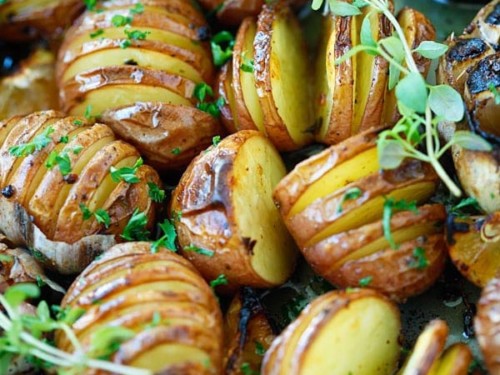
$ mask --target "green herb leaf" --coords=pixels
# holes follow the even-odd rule
[[[120,344],[132,338],[136,335],[135,332],[129,329],[119,326],[104,325],[95,330],[90,336],[90,342],[87,354],[90,358],[107,359],[119,349]]]
[[[366,287],[370,285],[373,279],[373,277],[372,276],[368,276],[359,280],[359,282],[358,282],[360,287]]]
[[[214,63],[217,68],[221,66],[232,57],[233,50],[234,44],[234,36],[230,32],[226,31],[221,31],[211,38],[211,47]]]
[[[465,149],[475,151],[483,151],[490,152],[493,148],[491,144],[477,134],[467,131],[462,131],[460,130],[455,132],[452,138],[452,143],[460,146]]]
[[[255,354],[256,354],[260,356],[264,356],[266,351],[265,347],[259,341],[255,341]]]
[[[14,259],[14,257],[10,255],[0,253],[0,262],[5,263],[12,263]]]
[[[223,274],[219,274],[216,279],[213,280],[209,283],[212,288],[214,288],[221,285],[226,285],[228,284],[228,280],[226,276]]]
[[[133,18],[125,16],[122,15],[116,14],[112,17],[111,22],[115,27],[123,27],[123,26],[131,24]]]
[[[118,169],[112,166],[110,169],[111,177],[114,182],[124,181],[128,183],[137,183],[141,180],[136,176],[137,169],[143,165],[143,159],[139,157],[135,163],[132,167],[123,167]]]
[[[357,187],[353,187],[353,188],[348,189],[345,194],[344,194],[340,203],[337,210],[337,213],[341,213],[343,209],[343,203],[344,203],[348,200],[353,200],[358,198],[363,195],[361,194],[363,193],[361,189]]]
[[[329,0],[329,4],[331,12],[336,15],[344,17],[349,16],[355,16],[361,14],[361,12],[358,7],[355,6],[346,2],[337,0]]]
[[[462,217],[469,216],[464,210],[465,209],[469,211],[481,212],[481,207],[480,207],[478,202],[475,198],[471,197],[466,197],[468,198],[463,199],[458,203],[450,208],[449,211],[452,214],[456,216]]]
[[[414,49],[414,52],[417,52],[424,57],[430,59],[435,59],[445,54],[448,49],[448,46],[444,44],[431,41],[424,41],[417,47],[419,48]]]
[[[209,257],[213,257],[215,253],[214,251],[202,248],[200,248],[193,244],[189,244],[191,245],[184,246],[183,250],[188,252],[190,251],[198,253],[198,254],[203,255]]]
[[[207,84],[203,82],[197,84],[194,89],[193,96],[196,99],[200,102],[204,102],[206,100],[207,96],[213,97],[213,89]]]
[[[242,54],[242,62],[240,66],[240,68],[243,72],[252,73],[254,72],[254,60],[247,57],[246,55],[246,51],[245,50]]]
[[[148,31],[132,30],[124,29],[124,33],[127,35],[128,39],[133,40],[146,40],[147,36],[151,33]]]
[[[490,82],[488,86],[488,89],[492,92],[494,96],[495,102],[496,105],[500,105],[500,90],[496,87],[495,86],[493,82]]]
[[[109,215],[104,209],[100,208],[94,212],[94,215],[98,223],[104,224],[106,228],[110,228],[109,227],[111,223],[111,220]]]
[[[67,136],[61,136],[59,140],[59,143],[62,143],[67,144],[69,140],[69,137]]]
[[[221,136],[219,135],[217,135],[212,138],[212,144],[213,146],[217,146],[220,142],[221,140]]]
[[[99,36],[104,34],[104,30],[102,29],[97,29],[97,30],[91,33],[90,32],[90,37],[93,39]]]
[[[319,10],[322,5],[324,1],[325,0],[313,0],[311,7],[314,11]]]
[[[405,58],[405,53],[403,44],[399,38],[395,36],[391,36],[381,40],[379,43],[382,48],[398,62],[402,62]]]
[[[172,148],[171,153],[175,155],[179,155],[181,152],[180,148],[177,147],[173,149]]]
[[[400,166],[403,161],[407,156],[407,155],[403,146],[399,141],[395,140],[390,140],[379,138],[377,145],[378,157],[380,167],[387,170],[394,169]]]
[[[392,63],[391,63],[389,67],[389,81],[388,86],[389,90],[393,90],[394,88],[400,80],[401,72],[397,66]]]
[[[147,222],[148,224],[148,219],[145,212],[141,212],[136,208],[133,213],[122,234],[121,235],[122,238],[128,241],[148,241],[150,233],[146,228]]]
[[[360,39],[362,44],[368,46],[377,47],[377,44],[373,37],[371,23],[371,16],[374,12],[370,12],[369,14],[365,16],[362,23],[361,30]]]
[[[4,296],[8,303],[14,308],[18,306],[23,302],[28,299],[34,299],[40,297],[40,290],[38,286],[34,284],[28,283],[18,283],[9,287],[4,294]]]
[[[83,215],[83,219],[84,221],[89,219],[92,217],[92,213],[90,210],[84,203],[80,203],[79,206],[80,209]]]
[[[92,105],[90,104],[89,103],[86,107],[85,111],[84,116],[87,120],[91,119],[93,117],[92,114]]]
[[[87,9],[87,10],[91,11],[95,10],[95,8],[97,4],[97,0],[83,0],[84,3]]]
[[[430,86],[429,105],[430,107],[435,114],[445,120],[455,122],[460,121],[464,115],[464,103],[459,93],[450,86],[446,85]]]
[[[391,248],[396,249],[399,247],[394,241],[391,231],[391,219],[394,213],[400,211],[411,211],[418,214],[418,209],[415,201],[408,202],[404,199],[395,201],[393,198],[384,197],[385,200],[383,210],[383,218],[382,220],[384,236],[388,242]]]
[[[422,113],[426,110],[428,94],[426,84],[424,78],[420,74],[412,72],[403,78],[396,86],[396,96],[399,101],[409,108],[413,109],[415,112]]]
[[[127,40],[122,40],[119,45],[121,47],[119,48],[125,49],[131,46],[131,44],[132,44],[130,40],[126,39]]]
[[[163,233],[163,236],[161,237],[151,245],[151,253],[157,253],[160,247],[164,247],[173,252],[177,252],[177,248],[175,243],[177,236],[174,224],[170,220],[166,219],[164,222],[159,224],[159,226]]]
[[[429,266],[429,262],[426,256],[425,249],[421,247],[418,247],[414,249],[413,254],[412,253],[413,258],[409,264],[410,269],[411,268],[420,269],[424,269],[428,267]]]
[[[35,151],[39,151],[46,147],[53,140],[50,136],[55,130],[50,126],[49,126],[40,134],[34,137],[32,141],[28,143],[20,144],[9,148],[9,153],[14,156],[18,157],[32,155]]]
[[[159,188],[159,186],[152,182],[147,182],[148,188],[148,194],[151,199],[155,202],[159,203],[164,201],[166,194],[165,195],[165,190]]]
[[[256,371],[252,369],[250,363],[246,362],[245,362],[241,364],[240,369],[243,375],[259,375],[259,372]]]
[[[130,9],[130,14],[135,15],[142,14],[144,11],[144,5],[141,3],[136,3],[133,8]]]

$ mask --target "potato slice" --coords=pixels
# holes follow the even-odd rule
[[[389,243],[384,236],[384,229],[381,221],[329,237],[309,248],[304,249],[303,253],[306,259],[316,272],[334,284],[340,287],[355,287],[361,284],[360,280],[369,280],[369,286],[387,295],[393,299],[399,301],[422,292],[431,286],[440,275],[444,267],[446,258],[443,230],[443,222],[446,217],[444,207],[440,205],[426,205],[418,208],[418,213],[407,211],[394,214],[391,221],[391,234],[394,241],[397,246],[397,250],[391,248]]]
[[[419,336],[412,352],[407,359],[401,370],[397,373],[399,375],[428,374],[431,370],[438,362],[445,345],[449,330],[447,324],[441,320],[437,319],[430,322]]]
[[[381,171],[355,181],[325,196],[318,196],[316,200],[299,213],[288,217],[285,221],[300,248],[308,247],[332,235],[350,230],[375,221],[381,218],[385,199],[390,198],[396,200],[416,201],[418,204],[426,201],[434,193],[438,179],[431,166],[412,160],[397,169],[388,171]],[[360,193],[353,199],[347,199],[348,194],[351,189],[355,189]]]
[[[222,319],[220,310],[211,289],[194,269],[191,264],[177,255],[164,249],[155,254],[151,253],[150,244],[145,242],[116,245],[99,260],[91,264],[73,284],[62,302],[63,307],[84,307],[87,311],[74,323],[76,336],[87,349],[91,334],[104,325],[112,326],[117,325],[131,328],[137,332],[135,336],[123,342],[111,359],[114,362],[143,368],[158,372],[168,372],[177,368],[197,368],[200,374],[220,374],[222,363]],[[183,278],[187,279],[201,299],[196,298],[186,289],[171,281]],[[95,298],[103,294],[95,293],[97,289],[109,287],[101,305],[92,304],[89,293]],[[61,331],[56,336],[56,345],[61,348],[67,348],[68,342]],[[137,293],[139,287],[148,290],[149,302]],[[204,299],[209,302],[211,308],[203,307],[199,302]],[[128,262],[132,256],[136,261],[132,268]],[[177,302],[169,296],[179,295]],[[164,282],[158,290],[159,280]],[[101,287],[96,287],[96,279]],[[151,294],[155,290],[162,292]],[[101,273],[107,268],[107,273]]]
[[[436,31],[430,20],[422,13],[412,8],[404,7],[398,14],[397,19],[403,30],[407,42],[411,49],[416,49],[424,41],[434,41],[436,37]],[[383,123],[387,125],[393,125],[399,120],[400,116],[397,106],[397,100],[394,89],[390,91],[387,86],[385,97],[384,108]],[[430,70],[431,60],[425,58],[418,53],[414,53],[413,56],[417,67],[425,78]]]
[[[191,261],[207,280],[213,280],[223,273],[232,285],[245,285],[259,287],[273,286],[284,283],[293,270],[296,257],[295,247],[272,200],[272,191],[278,182],[286,173],[285,167],[278,153],[269,141],[257,131],[246,130],[236,133],[226,138],[215,147],[200,155],[191,163],[173,194],[170,212],[181,219],[175,221],[179,244],[183,250],[183,255]],[[212,257],[185,249],[191,245],[214,253]]]
[[[478,305],[478,310],[474,321],[474,325],[478,341],[487,366],[491,374],[497,374],[500,370],[500,344],[499,340],[500,334],[500,330],[498,322],[498,312],[500,308],[500,279],[498,273],[485,287],[482,292]]]
[[[226,345],[225,372],[227,374],[235,375],[246,374],[251,371],[259,372],[265,351],[268,349],[275,336],[272,328],[267,318],[264,309],[260,303],[258,295],[250,288],[244,287],[240,291],[233,299],[226,314],[225,321],[225,337]]]
[[[395,371],[400,349],[398,339],[401,327],[399,312],[396,306],[383,296],[371,290],[353,290],[348,293],[340,291],[329,292],[314,300],[300,315],[273,343],[271,349],[266,354],[262,371],[262,375],[293,374],[346,374],[350,373],[362,375],[390,374]],[[349,355],[356,352],[355,356]]]
[[[311,93],[308,86],[303,86],[303,79],[308,73],[308,60],[302,33],[297,20],[290,9],[284,3],[279,2],[265,5],[258,18],[257,33],[254,41],[255,71],[255,76],[257,91],[265,120],[266,133],[279,150],[292,150],[297,149],[311,142],[313,138],[312,133],[308,130],[314,122],[312,110]]]
[[[178,105],[156,102],[137,102],[132,105],[108,110],[102,114],[101,120],[110,126],[118,136],[134,145],[147,160],[149,164],[160,169],[180,169],[185,166],[200,152],[212,144],[213,137],[225,133],[216,118],[207,113],[190,106]]]
[[[222,98],[224,105],[220,108],[221,114],[221,121],[222,123],[229,133],[234,133],[238,131],[239,127],[239,122],[237,112],[237,106],[235,96],[233,89],[232,72],[232,60],[230,60],[222,67],[217,77],[215,86],[216,88],[216,98],[218,99]]]
[[[264,114],[260,104],[255,80],[254,71],[244,71],[243,64],[248,64],[248,61],[254,61],[254,49],[253,45],[257,31],[257,26],[256,21],[252,18],[246,18],[243,22],[238,30],[233,53],[232,70],[232,80],[236,107],[235,116],[238,117],[238,130],[258,130],[266,134],[264,123]]]
[[[465,29],[464,34],[475,37],[479,37],[491,45],[496,45],[500,43],[500,26],[498,20],[498,16],[500,12],[500,4],[498,0],[491,1],[483,7],[481,9],[468,27]]]
[[[61,35],[65,28],[71,25],[72,21],[76,18],[83,9],[84,5],[80,0],[19,0],[17,1],[9,1],[3,2],[0,6],[0,25],[2,32],[0,39],[19,42],[23,42],[43,38],[54,39]]]
[[[5,119],[14,116],[42,110],[55,109],[59,108],[57,88],[55,82],[54,72],[55,58],[52,53],[38,48],[34,53],[20,63],[19,71],[9,76],[3,78],[0,82],[0,119]]]
[[[491,279],[495,277],[500,267],[500,212],[496,212],[485,217],[475,217],[460,219],[454,219],[448,227],[448,237],[449,241],[448,246],[450,256],[457,269],[470,281],[479,286],[484,287]]]
[[[433,367],[428,375],[467,375],[469,372],[469,368],[472,362],[472,355],[471,351],[467,345],[460,343],[455,343],[446,350],[437,363]]]

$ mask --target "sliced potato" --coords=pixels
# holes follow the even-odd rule
[[[246,375],[251,371],[259,372],[265,351],[270,347],[275,335],[267,318],[264,309],[260,303],[258,295],[250,288],[244,287],[240,291],[233,299],[226,314],[225,321],[226,354],[225,363],[225,374],[240,374]]]
[[[500,4],[499,0],[492,0],[481,9],[471,23],[464,32],[466,34],[475,37],[479,37],[491,45],[498,45],[500,42],[500,26],[498,19],[500,12]]]
[[[266,375],[323,374],[346,374],[350,373],[362,375],[391,374],[395,371],[400,349],[398,339],[401,327],[399,312],[396,306],[383,296],[371,290],[355,290],[348,292],[336,291],[327,293],[315,299],[300,315],[272,344],[264,359],[262,374]]]
[[[88,350],[92,334],[106,326],[116,326],[127,327],[136,333],[132,338],[125,340],[111,357],[112,362],[148,369],[154,372],[164,372],[194,369],[200,374],[219,374],[222,367],[223,344],[221,311],[210,288],[196,271],[191,264],[177,255],[163,248],[156,254],[151,253],[150,243],[142,242],[117,245],[108,251],[100,260],[93,262],[71,286],[62,303],[63,307],[80,307],[87,311],[74,323],[75,333],[85,350]],[[61,331],[56,334],[56,346],[66,350],[71,350],[71,344]],[[138,288],[144,291],[138,294]],[[190,289],[197,294],[197,299]],[[130,259],[134,261],[131,267]],[[97,297],[100,302],[96,304]]]
[[[239,130],[239,122],[237,112],[237,105],[233,89],[232,78],[232,60],[230,60],[222,67],[217,77],[215,86],[216,88],[216,99],[222,99],[224,103],[220,109],[221,113],[221,121],[222,123],[229,133],[233,133]]]
[[[456,343],[449,347],[443,354],[437,363],[433,367],[428,375],[466,375],[469,373],[469,369],[472,362],[472,355],[471,351],[467,345],[460,343]]]
[[[144,165],[137,167],[134,173],[139,182],[131,184],[114,181],[111,176],[111,168],[133,167],[139,157],[137,150],[124,142],[116,140],[110,128],[99,123],[91,127],[84,118],[65,117],[61,112],[45,111],[0,123],[0,185],[3,195],[0,199],[1,209],[0,230],[15,244],[35,248],[45,256],[46,263],[65,273],[76,273],[84,267],[101,251],[118,239],[136,209],[146,214],[148,228],[152,227],[155,214],[155,205],[149,196],[148,183],[161,184],[157,173],[149,167]],[[16,156],[15,149],[27,147],[36,140],[44,145],[37,149],[28,150],[25,155]],[[106,225],[92,214],[98,210],[107,212],[109,219]],[[89,217],[85,216],[82,206],[90,210]],[[99,233],[108,233],[114,236],[93,236]],[[26,225],[24,221],[27,215],[31,217]]]
[[[447,324],[441,320],[437,319],[430,322],[425,328],[418,338],[412,352],[408,357],[402,368],[397,375],[429,374],[431,370],[438,362],[446,342],[449,330]]]
[[[269,141],[257,131],[246,130],[236,133],[222,140],[217,146],[198,156],[183,175],[179,184],[173,194],[170,210],[174,217],[181,217],[175,221],[180,246],[183,250],[183,254],[191,261],[207,280],[213,280],[223,273],[232,285],[243,285],[259,287],[273,286],[284,283],[293,270],[296,257],[295,247],[272,200],[272,191],[278,182],[286,173],[285,167],[278,153]],[[209,255],[195,249],[204,249]]]
[[[495,277],[500,267],[500,211],[485,217],[481,217],[459,218],[453,219],[448,227],[448,237],[449,241],[448,246],[450,257],[457,268],[468,280],[479,286],[484,287],[489,281]]]
[[[257,32],[254,42],[255,76],[257,91],[264,116],[265,129],[272,142],[281,150],[290,150],[297,149],[311,142],[313,138],[312,133],[308,131],[314,122],[311,103],[311,93],[308,85],[304,86],[303,80],[307,75],[308,59],[302,33],[297,20],[289,8],[282,2],[265,4],[259,16],[257,26]]]
[[[445,209],[440,205],[419,206],[417,214],[407,211],[394,214],[391,221],[390,229],[396,248],[392,248],[384,235],[384,228],[381,221],[331,236],[308,248],[303,249],[304,257],[318,273],[334,284],[342,288],[353,287],[363,284],[363,280],[372,288],[384,293],[393,299],[400,301],[424,291],[436,281],[444,267],[446,258],[443,230],[443,222],[445,218]]]
[[[500,328],[498,322],[498,312],[500,309],[500,279],[498,273],[485,287],[482,292],[478,305],[478,309],[474,324],[477,338],[487,366],[491,374],[497,374],[500,370]]]
[[[77,0],[17,0],[15,1],[4,1],[0,6],[0,25],[2,32],[0,39],[19,42],[32,40],[40,38],[54,39],[61,36],[65,28],[67,28],[83,9],[84,5],[81,1]]]

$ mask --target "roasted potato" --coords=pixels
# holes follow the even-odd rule
[[[71,326],[84,350],[88,350],[94,333],[107,326],[120,326],[131,330],[136,334],[122,343],[109,360],[113,362],[148,369],[155,373],[220,374],[222,369],[223,347],[222,316],[217,301],[211,289],[188,261],[166,249],[160,248],[158,254],[151,253],[151,244],[143,242],[121,244],[113,247],[100,259],[88,266],[72,285],[62,301],[62,307],[81,308],[86,312]],[[61,331],[56,336],[56,345],[63,350],[72,350],[72,344]]]
[[[17,115],[29,114],[36,111],[52,109],[58,109],[58,93],[54,75],[55,57],[51,52],[42,49],[38,49],[26,59],[22,61],[18,70],[12,75],[2,78],[0,82],[0,120],[2,120]]]
[[[448,245],[450,257],[457,268],[468,280],[479,286],[484,287],[491,279],[495,277],[500,267],[500,211],[484,217],[452,218],[448,226]]]
[[[409,211],[396,213],[392,218],[390,226],[396,249],[392,248],[385,237],[382,221],[377,222],[331,236],[303,250],[303,254],[315,271],[333,284],[343,288],[361,286],[364,280],[369,286],[399,301],[423,292],[435,282],[444,268],[446,257],[443,224],[446,215],[444,207],[440,205],[426,205],[419,207],[417,214]]]
[[[270,346],[275,336],[274,332],[267,318],[266,313],[255,291],[245,286],[233,299],[229,307],[225,317],[225,330],[226,352],[225,364],[224,366],[226,375],[245,375],[252,371],[258,373],[260,369],[264,354]]]
[[[226,26],[239,26],[245,18],[258,15],[266,1],[264,0],[200,0],[201,5],[208,10],[215,13],[219,22]],[[304,0],[288,0],[288,2],[295,6],[299,6],[307,2]]]
[[[202,14],[189,2],[177,0],[149,0],[142,2],[135,0],[109,1],[98,5],[99,12],[85,12],[67,33],[59,53],[56,75],[61,92],[60,99],[63,110],[72,115],[89,114],[108,124],[119,136],[134,144],[147,160],[158,169],[183,169],[194,156],[210,144],[212,137],[223,133],[215,114],[210,119],[207,113],[200,110],[207,99],[196,96],[196,88],[205,84],[212,85],[214,78],[214,68],[208,42],[208,26]],[[201,128],[194,132],[194,123],[202,123]]]
[[[27,41],[39,38],[55,38],[61,36],[64,29],[70,26],[72,22],[84,8],[84,3],[79,0],[49,0],[45,1],[23,0],[3,1],[0,6],[0,27],[2,31],[0,35],[0,39],[12,41]]]
[[[500,1],[498,0],[491,1],[480,10],[469,26],[465,29],[464,34],[474,37],[479,37],[489,44],[494,46],[500,44],[500,25],[498,21],[500,13]]]
[[[336,291],[327,293],[317,298],[303,310],[299,317],[284,330],[274,341],[265,356],[262,371],[262,375],[271,375],[347,374],[351,373],[359,375],[392,374],[396,369],[400,348],[398,339],[400,334],[401,325],[399,311],[395,305],[385,297],[369,289],[359,290],[355,289],[350,291]]]
[[[42,253],[45,264],[67,274],[79,272],[99,253],[106,250],[117,241],[135,212],[144,215],[145,224],[144,229],[151,229],[155,216],[155,204],[150,197],[148,183],[161,185],[158,174],[152,168],[141,163],[136,149],[123,141],[116,140],[110,128],[101,124],[91,125],[85,118],[66,117],[61,113],[53,111],[33,113],[25,117],[14,117],[0,123],[0,187],[2,194],[0,198],[0,231],[16,245],[23,245]],[[133,181],[129,183],[122,178],[111,175],[114,168],[118,174],[123,167]]]
[[[477,338],[487,366],[491,374],[498,374],[500,371],[500,327],[498,323],[498,315],[500,308],[500,279],[498,274],[488,283],[483,290],[478,304],[478,308],[474,323]]]
[[[292,273],[297,253],[293,241],[288,233],[272,200],[273,189],[286,172],[285,167],[279,154],[267,138],[256,131],[247,130],[238,132],[224,139],[216,146],[199,155],[186,170],[172,196],[170,211],[174,220],[178,235],[178,240],[183,255],[189,259],[208,281],[215,279],[220,275],[225,275],[231,286],[241,285],[259,287],[275,286],[284,283]]]

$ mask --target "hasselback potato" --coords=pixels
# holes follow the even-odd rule
[[[142,2],[134,0],[100,2],[96,7],[100,11],[86,11],[66,34],[59,52],[57,74],[62,109],[72,115],[82,115],[86,113],[106,123],[122,138],[135,145],[150,164],[161,169],[178,169],[186,166],[194,156],[209,145],[213,136],[223,134],[216,116],[196,108],[207,103],[208,97],[199,93],[213,83],[214,70],[210,49],[208,44],[209,30],[203,15],[189,2],[178,0],[147,0]]]
[[[63,273],[75,273],[80,271],[97,255],[119,240],[129,222],[134,216],[143,215],[145,229],[151,229],[155,218],[155,204],[149,196],[149,184],[161,185],[158,174],[150,167],[142,164],[139,153],[133,146],[116,139],[110,128],[102,124],[91,125],[85,118],[69,117],[54,111],[44,111],[23,117],[17,116],[0,123],[0,186],[2,194],[0,198],[0,231],[15,244],[29,247],[40,253],[45,264]]]

